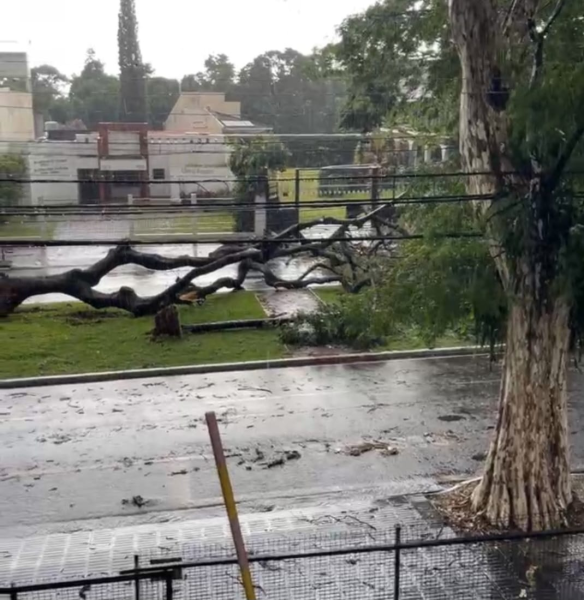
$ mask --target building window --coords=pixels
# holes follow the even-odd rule
[[[161,168],[156,168],[154,169],[153,170],[153,179],[156,180],[164,180],[166,177],[165,173],[165,169]]]

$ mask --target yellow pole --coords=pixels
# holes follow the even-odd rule
[[[205,416],[215,460],[225,505],[228,517],[241,575],[242,582],[247,600],[256,600],[255,591],[253,584],[247,555],[239,521],[235,499],[228,471],[220,434],[215,413],[209,411]]]

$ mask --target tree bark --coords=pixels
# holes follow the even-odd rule
[[[105,257],[87,269],[74,269],[61,274],[34,278],[12,277],[0,277],[0,317],[7,316],[28,299],[35,296],[53,293],[68,295],[97,309],[114,308],[125,310],[136,316],[153,315],[169,304],[185,304],[189,302],[180,298],[194,292],[200,299],[223,289],[241,290],[249,270],[255,270],[261,272],[267,285],[288,289],[298,289],[317,284],[340,282],[343,277],[337,273],[345,262],[354,259],[355,248],[346,251],[342,259],[325,251],[345,242],[341,242],[351,227],[359,227],[377,218],[386,207],[382,206],[355,219],[339,219],[328,217],[296,224],[268,240],[254,241],[247,245],[225,244],[206,257],[181,256],[177,257],[168,257],[136,251],[127,244],[121,244],[109,251]],[[183,267],[191,267],[190,271],[161,293],[151,297],[139,297],[132,288],[124,287],[113,293],[103,293],[94,289],[105,276],[117,267],[129,264],[135,264],[151,270],[166,271]],[[312,266],[300,277],[294,280],[284,280],[277,276],[267,264],[273,259],[290,258],[301,254],[330,259],[329,269],[333,275],[309,278],[308,274],[315,270]],[[238,265],[237,277],[223,277],[204,287],[199,287],[193,283],[196,278],[216,271],[229,265]],[[303,231],[324,223],[338,227],[333,235],[316,241],[304,237]],[[396,229],[392,223],[383,223],[386,228]],[[295,243],[289,243],[289,238],[295,238]],[[365,276],[362,284],[367,285]]]
[[[506,348],[500,392],[498,421],[494,439],[491,444],[482,480],[472,495],[472,507],[495,526],[525,530],[551,529],[566,525],[567,511],[572,501],[567,420],[567,392],[566,377],[569,335],[569,306],[563,298],[557,298],[547,310],[540,312],[528,296],[524,296],[511,307],[507,328]]]
[[[518,176],[509,149],[509,129],[506,100],[500,62],[529,43],[530,20],[537,8],[537,0],[514,0],[505,14],[497,0],[449,0],[449,18],[461,65],[463,83],[460,107],[460,147],[462,163],[469,176],[468,190],[470,194],[498,195],[523,202],[532,211],[525,214],[527,225],[523,248],[510,256],[506,249],[505,236],[522,235],[502,218],[487,232],[489,245],[509,301],[506,348],[500,395],[497,428],[488,455],[483,476],[472,496],[472,508],[495,526],[528,530],[559,527],[565,524],[572,498],[567,421],[567,370],[570,304],[560,291],[558,231],[554,232],[552,187],[543,188],[540,165],[532,165],[532,171]],[[488,208],[496,213],[498,199]]]
[[[154,337],[161,336],[166,336],[179,338],[182,337],[182,332],[179,313],[177,308],[173,305],[164,308],[155,315],[155,327],[153,333]]]

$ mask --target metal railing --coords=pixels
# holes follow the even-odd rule
[[[526,533],[512,533],[475,536],[455,536],[440,530],[438,537],[425,539],[410,528],[397,527],[384,533],[387,543],[365,543],[366,537],[346,545],[343,539],[326,536],[318,537],[318,548],[294,551],[249,553],[256,596],[290,600],[318,600],[338,598],[361,600],[383,598],[395,600],[469,598],[475,599],[492,598],[572,599],[584,596],[584,529]],[[0,588],[0,595],[15,600],[42,600],[50,598],[91,600],[95,598],[136,600],[185,598],[210,599],[244,597],[235,556],[212,556],[188,561],[189,552],[182,555],[150,559],[147,564],[135,557],[134,568],[109,576],[42,582]],[[290,548],[294,543],[280,539],[278,545]]]

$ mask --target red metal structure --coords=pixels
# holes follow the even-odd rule
[[[149,175],[148,123],[115,123],[105,122],[98,125],[98,152],[100,175],[99,194],[101,203],[106,203],[117,197],[127,197],[131,190],[138,189],[140,198],[150,198]]]

